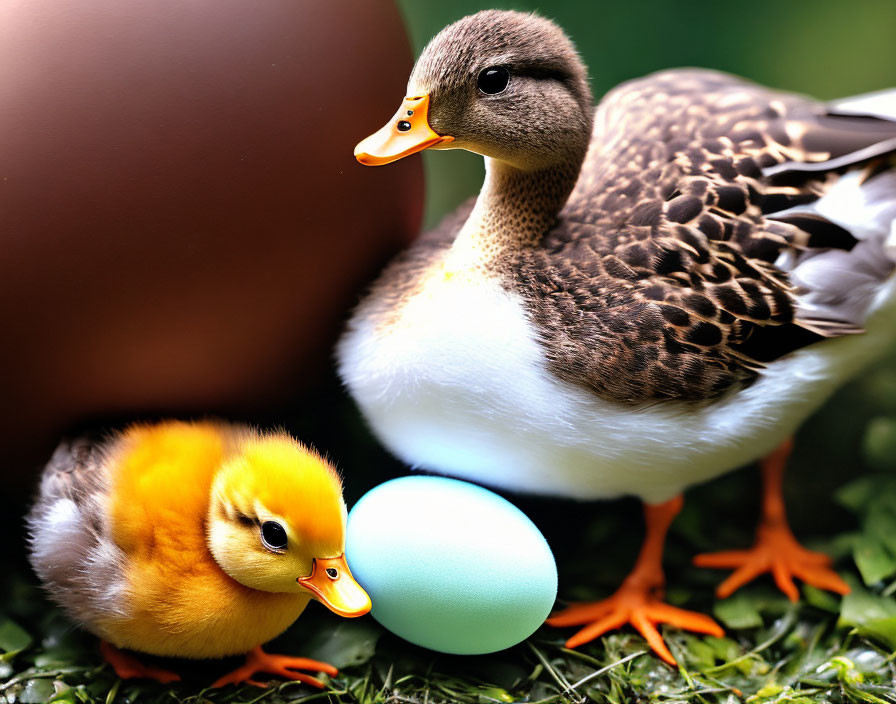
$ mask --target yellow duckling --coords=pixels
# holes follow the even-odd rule
[[[215,682],[213,686],[252,681],[254,673],[265,672],[323,687],[319,679],[294,671],[300,669],[337,674],[333,666],[307,659],[267,654],[259,646],[286,630],[313,597],[341,616],[357,617],[370,611],[370,598],[353,578],[343,555],[346,513],[338,474],[324,459],[283,432],[261,434],[246,427],[214,423],[165,422],[157,425],[136,425],[97,444],[84,439],[62,443],[45,469],[37,501],[28,518],[32,565],[54,600],[78,623],[102,639],[102,652],[120,677],[150,677],[164,682],[179,679],[178,674],[143,664],[120,648],[164,656],[214,658],[247,653],[246,664]]]

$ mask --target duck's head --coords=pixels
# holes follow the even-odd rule
[[[489,10],[468,16],[442,30],[425,48],[411,73],[404,102],[390,122],[357,145],[354,156],[364,165],[383,165],[427,148],[469,150],[525,170],[546,168],[584,156],[590,136],[592,101],[584,66],[570,40],[556,24],[536,15],[510,11]]]
[[[340,479],[333,468],[321,457],[284,434],[246,436],[214,477],[209,509],[208,538],[210,549],[217,563],[232,578],[250,588],[269,592],[308,593],[336,613],[345,616],[361,616],[371,609],[370,599],[351,574],[344,556],[346,512]]]

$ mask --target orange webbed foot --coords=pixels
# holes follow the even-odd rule
[[[117,676],[123,679],[141,678],[154,680],[164,684],[181,680],[179,675],[174,672],[148,665],[143,663],[135,657],[127,654],[105,641],[100,641],[100,650],[103,657],[113,668]]]
[[[677,608],[663,602],[653,594],[653,589],[635,582],[624,583],[618,591],[607,599],[592,603],[573,605],[546,620],[549,625],[561,627],[588,624],[565,643],[568,648],[573,648],[591,641],[609,631],[630,623],[638,630],[661,659],[673,666],[677,664],[656,627],[657,623],[665,623],[686,630],[720,637],[724,635],[723,630],[710,616]]]
[[[324,688],[325,684],[315,677],[298,672],[295,670],[308,670],[326,673],[331,676],[338,675],[338,669],[326,663],[306,658],[288,656],[265,653],[260,646],[255,648],[247,654],[245,664],[214,682],[212,687],[220,687],[230,684],[246,683],[257,687],[266,687],[268,684],[251,679],[257,673],[264,673],[278,675],[288,679],[305,683],[318,688]]]
[[[806,549],[796,540],[787,523],[782,488],[784,471],[793,446],[793,441],[788,439],[761,461],[763,489],[762,516],[757,532],[756,541],[751,549],[699,554],[692,561],[699,567],[735,569],[736,570],[717,587],[716,595],[724,599],[741,587],[763,573],[770,572],[780,590],[794,603],[799,599],[799,593],[792,577],[797,577],[807,584],[841,594],[848,594],[851,588],[830,568],[831,562],[829,556]]]
[[[827,555],[805,549],[795,538],[785,522],[776,521],[762,524],[758,529],[756,542],[752,548],[744,550],[735,550],[701,554],[694,557],[693,563],[699,567],[730,569],[736,570],[717,587],[716,593],[719,598],[726,598],[742,586],[764,573],[771,573],[779,589],[794,603],[799,599],[799,592],[793,581],[793,577],[797,577],[807,584],[841,594],[846,594],[851,590],[840,576],[830,568],[831,560]]]
[[[638,630],[661,659],[673,666],[677,664],[656,627],[657,623],[665,623],[687,630],[719,637],[725,635],[722,629],[710,616],[677,608],[661,601],[661,592],[665,581],[661,566],[662,549],[668,527],[681,508],[683,499],[679,496],[660,504],[645,504],[646,536],[634,568],[614,595],[603,601],[574,605],[548,618],[547,623],[555,627],[586,625],[566,642],[567,647],[573,648],[591,641],[605,633],[629,623]]]

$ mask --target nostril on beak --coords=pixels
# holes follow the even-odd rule
[[[335,580],[338,576],[338,571],[334,568],[327,568],[325,573],[329,576],[328,577]]]
[[[402,120],[397,123],[397,130],[404,132],[410,130],[412,126],[411,123],[405,120]]]

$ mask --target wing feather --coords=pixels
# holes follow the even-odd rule
[[[873,283],[880,287],[894,269],[886,254],[886,233],[863,237],[859,220],[874,209],[878,222],[887,220],[896,192],[888,188],[896,153],[896,118],[850,114],[800,96],[777,92],[722,73],[690,69],[660,73],[616,88],[598,106],[592,143],[578,182],[557,224],[540,247],[520,256],[513,284],[526,296],[554,372],[605,397],[628,402],[647,402],[664,399],[707,400],[755,379],[765,364],[821,338],[860,333],[868,297],[834,295],[879,251],[881,263]],[[847,222],[832,217],[817,203],[829,203],[844,175],[862,173],[866,209]],[[827,284],[814,277],[812,287],[796,274],[812,255],[832,251],[846,255],[824,270],[834,278]]]

